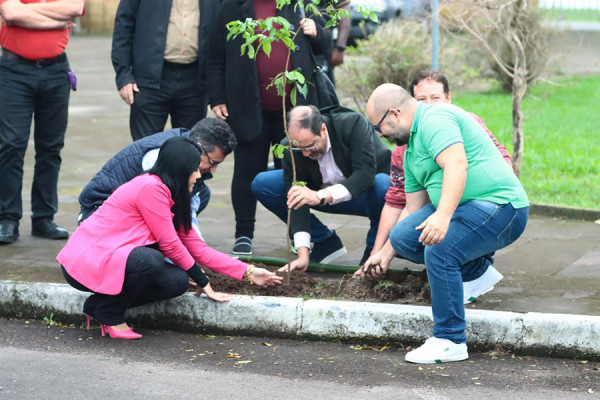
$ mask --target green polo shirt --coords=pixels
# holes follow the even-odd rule
[[[529,205],[527,196],[520,182],[479,123],[470,115],[459,107],[449,104],[436,104],[428,106],[423,103],[419,103],[412,123],[410,136],[404,159],[405,189],[407,193],[426,190],[434,206],[438,206],[442,190],[443,170],[434,160],[445,149],[455,143],[463,143],[468,163],[467,180],[460,204],[472,200],[482,200],[500,204],[510,203],[516,208],[523,208]]]

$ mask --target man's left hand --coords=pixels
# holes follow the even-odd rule
[[[414,229],[418,230],[422,230],[419,240],[424,246],[438,244],[443,240],[448,229],[451,218],[451,216],[445,216],[436,211],[432,214],[424,221]]]
[[[331,56],[331,61],[333,66],[335,67],[340,65],[343,64],[344,60],[344,52],[341,51],[336,48],[335,47],[332,51]]]
[[[317,192],[312,190],[307,187],[303,186],[293,186],[288,193],[287,200],[287,204],[288,208],[292,208],[296,210],[305,205],[316,206],[320,204],[320,201],[317,195]]]

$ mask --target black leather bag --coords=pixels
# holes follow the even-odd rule
[[[314,62],[315,66],[313,70],[313,74],[315,82],[315,87],[317,92],[318,102],[318,107],[322,108],[334,105],[340,105],[340,103],[336,93],[335,88],[331,80],[323,70],[321,66],[317,64],[314,56],[311,50],[311,55]]]

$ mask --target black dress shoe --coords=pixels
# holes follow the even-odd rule
[[[32,236],[36,236],[45,238],[50,239],[67,239],[70,233],[65,229],[56,225],[53,221],[46,221],[42,223],[37,223],[33,225],[32,230]]]
[[[12,243],[19,237],[18,226],[14,224],[10,223],[0,223],[0,244],[8,244]]]

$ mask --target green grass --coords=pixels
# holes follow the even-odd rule
[[[561,10],[557,9],[551,9],[546,11],[547,19],[554,21],[556,20],[573,21],[600,21],[600,10],[588,10],[566,9]]]
[[[565,87],[552,86],[544,83],[532,87],[531,94],[538,98],[526,97],[523,108],[525,115],[524,129],[525,141],[525,153],[521,179],[531,202],[600,209],[600,75],[580,78],[572,78],[560,81]],[[511,96],[498,90],[482,93],[456,93],[452,103],[480,116],[498,139],[512,153],[512,113]]]

